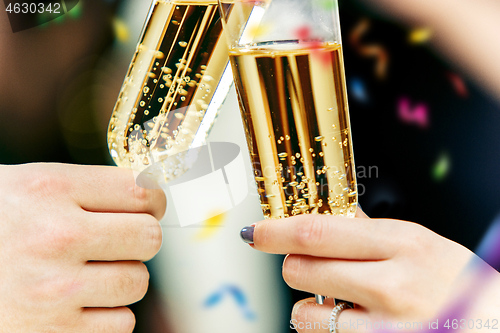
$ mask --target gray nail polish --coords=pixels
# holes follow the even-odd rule
[[[254,231],[255,227],[253,226],[248,226],[250,227],[245,227],[241,230],[240,235],[242,239],[245,243],[252,244],[254,243],[253,239],[254,235]]]

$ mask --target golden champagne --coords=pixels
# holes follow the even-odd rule
[[[209,129],[200,125],[207,119],[209,106],[213,99],[228,61],[226,41],[222,33],[222,26],[216,0],[208,1],[168,1],[156,0],[152,6],[150,14],[124,82],[109,124],[108,135],[108,144],[111,155],[118,166],[131,168],[141,171],[154,163],[189,149],[194,140],[199,137],[203,141]],[[169,170],[171,178],[179,170]],[[209,121],[209,128],[215,115]]]
[[[293,50],[286,49],[287,45],[257,46],[230,50],[230,57],[243,118],[246,123],[247,139],[262,207],[266,218],[287,217],[306,213],[354,216],[357,204],[356,178],[352,149],[342,50],[340,45],[327,43],[319,45],[293,44]]]

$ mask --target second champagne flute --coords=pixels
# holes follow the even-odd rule
[[[265,218],[281,218],[302,214],[324,214],[354,217],[357,206],[356,176],[352,148],[337,0],[219,0],[225,33],[229,42],[229,55],[238,96],[261,205]],[[323,299],[317,296],[318,303]]]

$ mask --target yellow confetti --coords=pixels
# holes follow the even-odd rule
[[[261,37],[265,35],[271,30],[271,26],[269,25],[264,24],[260,24],[258,25],[254,25],[249,27],[249,35],[254,37],[253,38],[253,39]]]
[[[130,36],[130,32],[128,27],[124,21],[119,18],[114,18],[113,21],[113,27],[115,35],[119,42],[125,43],[129,40]]]
[[[412,30],[409,35],[409,42],[413,44],[419,44],[427,42],[432,36],[433,31],[429,28],[419,28]]]
[[[197,241],[201,241],[206,240],[212,237],[218,231],[219,231],[226,219],[226,213],[221,213],[219,214],[217,210],[213,216],[204,221],[202,229],[195,235],[194,239]],[[209,214],[212,215],[214,214]]]

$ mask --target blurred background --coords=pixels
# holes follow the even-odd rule
[[[370,217],[402,219],[419,223],[473,250],[477,247],[500,210],[500,130],[500,95],[488,75],[488,63],[470,66],[475,60],[466,53],[493,54],[499,49],[474,48],[474,40],[491,39],[498,31],[488,29],[486,19],[482,36],[462,35],[472,43],[471,49],[454,48],[456,35],[435,24],[437,18],[424,11],[426,1],[408,1],[405,8],[390,0],[376,2],[339,0],[354,150],[361,206]],[[70,12],[42,25],[13,34],[2,4],[0,16],[0,163],[59,162],[85,164],[113,164],[107,151],[106,136],[107,124],[149,8],[150,0],[81,0]],[[248,322],[263,320],[270,332],[289,332],[289,315],[293,303],[309,295],[287,289],[280,276],[280,258],[256,253],[239,241],[237,230],[262,218],[257,198],[250,195],[247,202],[233,210],[226,220],[227,230],[216,237],[221,251],[240,253],[247,262],[232,266],[234,270],[256,274],[261,289],[253,305],[271,304],[271,312],[266,315],[253,317],[241,307],[256,289],[226,285],[218,292],[232,295],[234,302],[226,305],[240,308]],[[166,282],[170,272],[179,271],[179,263],[165,253],[149,264],[153,272],[150,290],[144,300],[132,307],[137,317],[136,332],[177,333],[183,330],[172,324],[175,304],[168,301],[176,286]],[[213,131],[213,138],[236,143],[246,150],[234,90],[231,91]],[[228,258],[206,256],[201,260],[238,262],[238,256]],[[456,27],[471,32],[466,24],[478,24],[465,18]],[[207,290],[207,302],[217,306],[217,295]],[[204,252],[202,245],[191,252],[187,261],[196,262],[197,251]],[[189,312],[182,311],[177,321],[192,321]],[[203,275],[219,265],[204,265]],[[182,261],[183,251],[174,254]]]

